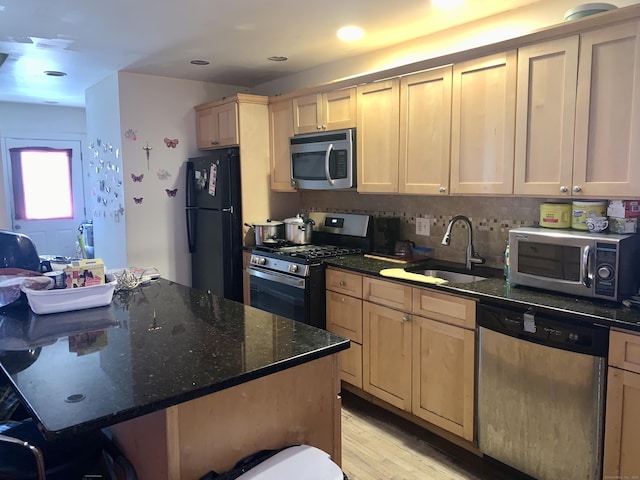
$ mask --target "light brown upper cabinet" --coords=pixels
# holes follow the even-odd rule
[[[399,100],[400,82],[398,78],[357,86],[357,182],[357,191],[361,193],[398,193],[398,169],[399,153],[398,149],[399,135]]]
[[[640,191],[640,77],[640,36],[638,19],[626,23],[583,33],[580,37],[580,46],[577,90],[573,180],[572,193],[588,196],[619,197],[637,196]]]
[[[574,36],[521,48],[518,52],[518,79],[514,177],[514,193],[528,195],[554,196],[568,193],[572,182],[574,147],[573,136],[575,120],[576,82],[577,77],[579,37]]]
[[[450,157],[451,127],[452,66],[443,67],[410,75],[401,78],[400,107],[399,164],[399,179],[398,192],[409,194],[448,194]]]
[[[295,191],[291,184],[289,140],[294,135],[293,126],[293,111],[291,99],[270,101],[269,106],[270,150],[270,157],[271,173],[270,180],[271,190],[283,192],[291,192]]]
[[[238,145],[238,106],[235,97],[207,103],[196,107],[196,115],[197,145],[199,150],[206,150],[220,148],[234,145]]]
[[[346,89],[307,95],[299,97],[293,99],[294,129],[295,134],[311,133],[324,131],[335,130],[354,127],[356,123],[356,87]]]
[[[452,194],[512,194],[513,188],[514,129],[515,119],[517,64],[517,54],[515,50],[453,65],[451,171],[450,186]]]

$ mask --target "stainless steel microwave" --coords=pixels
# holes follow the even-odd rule
[[[640,241],[640,236],[636,235],[593,233],[570,230],[555,230],[531,227],[511,229],[509,235],[509,283],[528,286],[580,296],[620,301],[638,292]]]
[[[356,183],[355,128],[336,131],[295,136],[290,138],[291,176],[292,186],[299,189],[324,190],[341,189],[348,189],[354,187]]]

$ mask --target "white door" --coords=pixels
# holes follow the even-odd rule
[[[76,243],[79,233],[78,228],[85,219],[85,212],[81,149],[81,142],[77,140],[44,140],[7,138],[5,144],[6,171],[10,174],[9,191],[6,198],[11,206],[12,231],[27,235],[32,239],[40,255],[76,256]],[[15,157],[11,159],[11,150],[25,148],[44,149],[53,149],[59,151],[71,151],[70,162],[58,162],[60,155],[54,161],[61,166],[57,173],[62,173],[57,180],[52,173],[47,173],[46,166],[39,162],[35,172],[29,170],[28,163],[23,162],[24,168],[17,166]],[[72,208],[51,214],[25,214],[24,202],[15,199],[29,195],[52,205],[69,194],[72,201]],[[43,180],[37,177],[45,177],[45,183],[38,183]],[[40,150],[44,152],[53,153],[49,150]]]

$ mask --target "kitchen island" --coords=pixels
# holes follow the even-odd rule
[[[109,427],[116,440],[135,467],[139,478],[196,479],[211,470],[226,471],[239,459],[258,450],[303,443],[313,445],[329,453],[336,464],[341,462],[338,352],[349,347],[349,341],[337,335],[161,279],[134,291],[116,293],[111,306],[66,313],[40,316],[32,313],[25,304],[0,310],[0,364],[34,419],[49,438],[65,437],[91,429]],[[29,361],[24,362],[25,352],[31,352]]]

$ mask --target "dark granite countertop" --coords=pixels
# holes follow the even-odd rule
[[[628,308],[619,303],[564,295],[526,287],[512,286],[505,281],[500,270],[484,268],[480,267],[473,269],[474,274],[489,277],[485,280],[467,284],[450,284],[438,285],[407,281],[413,285],[472,297],[484,302],[520,307],[533,307],[537,311],[564,316],[579,321],[594,322],[611,327],[617,327],[640,332],[640,309]],[[380,270],[387,268],[398,268],[400,264],[369,258],[362,256],[355,255],[326,259],[325,264],[379,277]],[[445,261],[427,260],[421,266],[429,269],[431,264],[448,265]],[[413,265],[400,267],[409,270],[417,265]],[[389,280],[398,280],[385,277],[380,277]],[[449,264],[454,267],[458,265]]]
[[[332,333],[231,301],[208,296],[202,292],[161,279],[134,291],[117,293],[110,306],[50,315],[34,315],[26,304],[6,307],[0,311],[0,364],[34,418],[40,423],[48,437],[53,438],[110,425],[168,407],[292,367],[348,348],[349,340]]]

